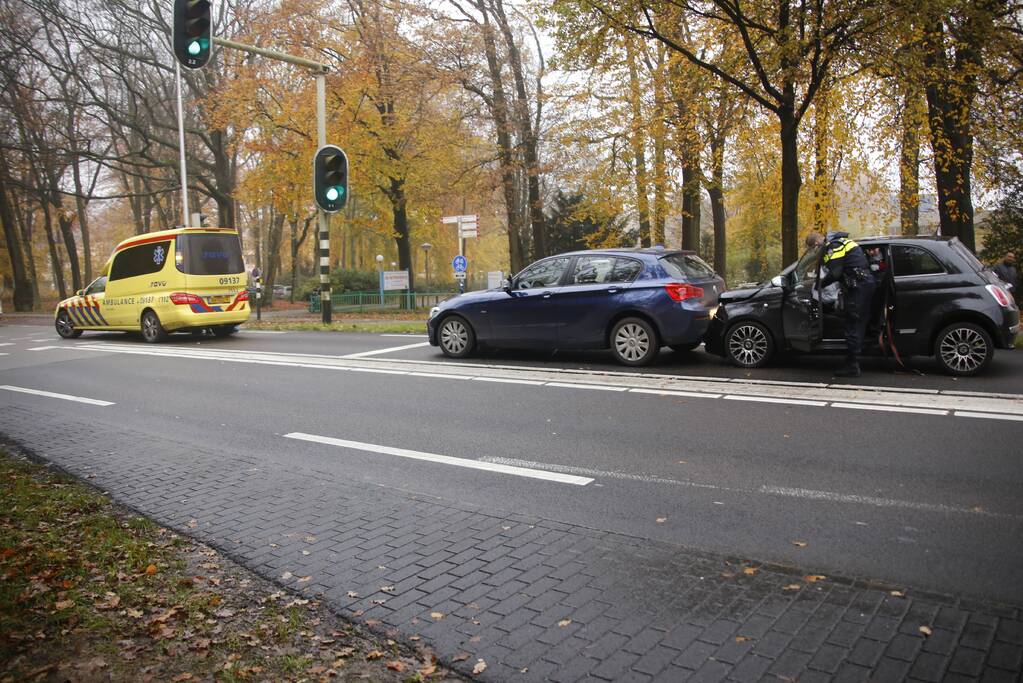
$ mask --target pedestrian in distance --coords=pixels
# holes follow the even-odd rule
[[[1015,254],[1010,251],[1005,254],[1001,262],[993,268],[994,273],[1004,282],[1009,286],[1008,289],[1017,302],[1021,301],[1019,275],[1016,265],[1016,261]]]
[[[844,335],[846,343],[846,361],[833,374],[839,377],[858,377],[861,373],[859,363],[865,332],[869,321],[876,284],[868,259],[863,249],[844,232],[831,231],[824,237],[824,252],[822,262],[826,270],[822,278],[822,288],[836,282],[840,284],[842,298],[842,312],[844,323]]]

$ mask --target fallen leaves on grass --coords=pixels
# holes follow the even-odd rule
[[[403,672],[405,668],[405,664],[399,660],[394,660],[387,662],[386,667],[387,669],[398,672]]]

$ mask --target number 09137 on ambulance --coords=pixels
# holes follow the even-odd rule
[[[210,329],[218,336],[230,335],[250,317],[245,270],[237,231],[223,228],[180,228],[136,236],[120,243],[102,270],[99,277],[74,296],[60,302],[55,310],[55,327],[61,338],[76,338],[85,330],[115,330],[141,333],[144,340],[151,343],[163,341],[170,332]]]

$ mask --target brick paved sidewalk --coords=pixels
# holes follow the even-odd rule
[[[0,434],[108,492],[115,500],[213,546],[262,575],[304,593],[321,595],[340,613],[385,634],[397,629],[402,640],[417,635],[433,644],[443,661],[468,674],[481,658],[488,665],[479,679],[497,681],[694,681],[825,680],[1020,681],[1023,656],[1021,609],[835,578],[808,581],[803,572],[525,516],[487,510],[370,485],[355,485],[330,473],[226,450],[202,450],[170,441],[154,442],[148,434],[72,420],[57,411],[12,407],[0,412]]]

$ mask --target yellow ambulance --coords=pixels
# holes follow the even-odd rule
[[[62,338],[76,338],[85,330],[117,330],[141,333],[144,340],[151,343],[163,341],[169,332],[211,330],[217,337],[230,335],[250,317],[246,279],[238,232],[224,228],[180,228],[136,236],[120,243],[96,280],[72,297],[60,302],[55,310],[55,328]]]

